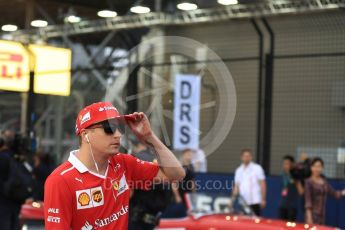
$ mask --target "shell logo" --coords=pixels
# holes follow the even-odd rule
[[[89,195],[85,192],[84,192],[80,194],[78,198],[78,201],[81,206],[85,206],[89,205],[90,201],[90,199]]]

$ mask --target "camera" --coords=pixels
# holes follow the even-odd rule
[[[311,169],[310,168],[311,164],[310,164],[311,162],[309,158],[308,158],[302,162],[297,163],[290,171],[290,174],[293,179],[303,181],[307,178],[310,177],[311,173]]]

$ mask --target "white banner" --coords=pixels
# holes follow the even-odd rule
[[[337,156],[337,163],[340,164],[344,164],[345,162],[345,148],[343,147],[339,148],[338,147]]]
[[[201,80],[200,76],[195,75],[191,75],[177,74],[175,80],[174,110],[174,125],[173,146],[175,150],[182,150],[186,148],[191,148],[195,149],[199,147],[199,132],[200,110],[200,97],[201,87],[200,89]]]

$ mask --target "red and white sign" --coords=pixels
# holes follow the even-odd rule
[[[0,41],[0,90],[5,90],[23,92],[27,92],[29,89],[29,72],[30,74],[29,65],[29,56],[24,46],[20,43],[8,41]]]

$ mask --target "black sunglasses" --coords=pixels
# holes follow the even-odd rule
[[[117,122],[113,122],[105,121],[93,125],[88,128],[89,129],[99,128],[103,128],[104,132],[108,135],[113,135],[116,131],[117,130],[122,134],[126,133],[125,132],[125,125]]]

